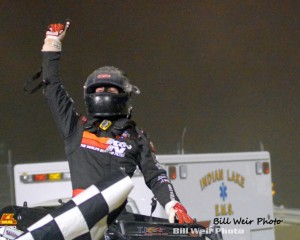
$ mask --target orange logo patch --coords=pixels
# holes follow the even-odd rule
[[[0,220],[0,225],[16,225],[17,223],[17,222],[14,218],[14,214],[12,213],[5,213],[3,214],[2,215],[2,216]]]

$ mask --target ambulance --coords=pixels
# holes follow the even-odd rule
[[[224,240],[275,240],[275,226],[282,223],[282,220],[274,218],[273,209],[271,164],[269,152],[265,151],[257,152],[212,153],[202,154],[158,155],[158,160],[166,170],[180,200],[187,209],[189,214],[198,222],[208,222],[207,232],[212,226],[219,225]],[[70,200],[72,191],[71,187],[69,167],[66,161],[23,164],[15,164],[14,171],[16,205],[20,206],[25,205],[29,207],[56,205]],[[155,199],[152,193],[146,186],[141,172],[137,170],[133,177],[134,187],[130,194],[127,209],[135,213],[162,218],[167,218],[165,211],[158,203],[155,207]],[[185,229],[176,229],[179,235]]]

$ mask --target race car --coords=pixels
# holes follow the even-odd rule
[[[211,228],[208,228],[198,223],[190,224],[169,223],[167,219],[148,216],[139,214],[127,213],[131,215],[128,220],[114,220],[109,226],[103,237],[98,239],[113,240],[142,240],[146,239],[157,240],[188,240],[192,239],[197,240],[222,240],[222,234],[219,227],[215,226]],[[10,220],[14,220],[15,225],[11,224],[2,227],[2,231],[0,231],[0,239],[17,239],[25,233],[28,232],[28,228],[54,211],[64,205],[60,200],[61,206],[39,207],[30,208],[26,206],[26,202],[23,206],[9,206],[4,208],[0,211],[0,215],[6,214],[6,216],[10,216]],[[31,238],[35,240],[44,239],[44,237]],[[65,239],[73,239],[71,238],[62,238]],[[86,239],[83,236],[82,239]]]

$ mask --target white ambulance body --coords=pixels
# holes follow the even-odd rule
[[[274,224],[280,223],[278,219],[274,219],[273,212],[272,187],[270,157],[269,152],[260,152],[221,153],[213,154],[160,155],[158,155],[158,160],[167,171],[178,196],[190,215],[198,221],[210,221],[211,225],[220,225],[224,240],[274,240]],[[16,204],[21,206],[26,200],[28,207],[57,204],[59,199],[66,201],[70,199],[72,192],[68,165],[67,161],[57,162],[26,164],[19,164],[14,167]],[[138,171],[132,179],[135,186],[129,196],[129,205],[135,213],[150,215],[151,209],[151,201],[153,194],[146,186],[142,175]],[[167,217],[163,208],[158,204],[153,216],[158,217]]]
[[[271,173],[270,156],[268,152],[243,152],[241,153],[229,153],[207,154],[160,156],[160,161],[168,171],[173,184],[181,201],[191,215],[201,221],[210,220],[212,225],[219,225],[223,228],[229,230],[223,234],[223,239],[254,240],[274,240],[274,223]],[[239,231],[239,234],[230,234],[234,231]],[[244,220],[244,223],[239,224],[238,220]]]

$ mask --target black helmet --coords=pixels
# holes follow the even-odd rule
[[[135,86],[130,84],[129,80],[123,72],[117,68],[112,66],[105,66],[95,70],[93,73],[89,75],[85,83],[84,88],[84,98],[87,108],[88,116],[99,117],[126,116],[130,115],[132,107],[131,104],[131,92],[139,94],[140,90]],[[104,92],[95,93],[95,89],[101,86],[113,86],[119,89],[119,94]]]

